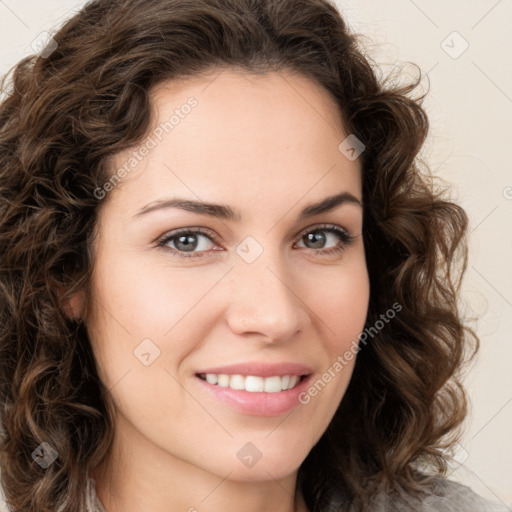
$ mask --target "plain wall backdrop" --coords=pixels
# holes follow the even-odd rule
[[[512,508],[512,442],[510,436],[512,421],[512,273],[510,263],[512,251],[512,169],[510,151],[512,144],[512,36],[510,30],[512,19],[512,0],[338,0],[337,4],[352,30],[363,34],[366,51],[386,73],[395,65],[405,63],[404,73],[409,72],[412,80],[417,70],[407,62],[415,63],[422,69],[424,90],[430,84],[430,90],[424,102],[431,124],[430,135],[421,154],[436,175],[453,187],[453,198],[465,208],[470,218],[470,258],[462,296],[469,317],[479,319],[471,322],[481,340],[481,350],[466,379],[472,407],[456,457],[458,462],[450,470],[450,478],[466,484],[485,497],[506,503]],[[81,0],[0,0],[0,74],[4,74],[24,56],[35,53],[30,44],[44,31],[51,32],[87,2]]]

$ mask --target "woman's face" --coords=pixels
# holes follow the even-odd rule
[[[120,183],[112,189],[112,181],[99,211],[99,235],[94,246],[93,307],[86,323],[102,381],[108,386],[117,409],[116,443],[119,450],[140,467],[149,466],[158,473],[175,470],[181,463],[236,480],[268,480],[293,474],[326,429],[346,391],[356,358],[335,365],[354,344],[364,327],[369,297],[369,285],[362,235],[362,195],[360,163],[338,149],[349,134],[343,132],[333,100],[314,83],[288,73],[273,73],[258,77],[225,70],[218,75],[158,87],[152,94],[155,117],[151,135],[139,148],[116,155],[113,172],[127,164]],[[190,202],[166,207],[166,200]],[[222,205],[199,208],[196,203]],[[291,385],[300,378],[295,388],[277,391]],[[342,193],[338,201],[323,202]],[[330,370],[330,380],[321,376]]]

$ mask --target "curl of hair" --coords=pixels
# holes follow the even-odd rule
[[[1,480],[8,504],[14,512],[85,511],[84,478],[107,456],[112,445],[115,407],[99,377],[84,323],[63,313],[60,291],[65,290],[64,300],[80,290],[86,290],[86,313],[92,299],[88,289],[94,261],[91,249],[100,201],[93,192],[111,178],[110,157],[143,141],[151,124],[150,90],[164,81],[196,76],[223,68],[235,68],[252,73],[293,71],[318,83],[337,101],[346,133],[353,133],[367,146],[360,158],[363,166],[364,240],[372,290],[366,326],[373,326],[394,303],[402,310],[361,348],[349,387],[328,429],[299,468],[298,484],[311,511],[322,512],[340,496],[350,500],[354,509],[364,510],[369,495],[383,488],[419,493],[428,488],[430,477],[421,468],[446,472],[445,450],[453,444],[467,411],[467,397],[460,380],[468,346],[478,350],[478,338],[463,322],[456,299],[467,258],[466,242],[467,218],[463,210],[437,190],[429,173],[420,169],[418,155],[429,129],[421,98],[408,97],[421,80],[403,86],[378,80],[354,33],[350,31],[333,2],[324,0],[98,0],[89,2],[53,35],[59,46],[48,56],[28,55],[13,68],[11,87],[0,105],[0,406],[1,423],[0,454]],[[43,470],[32,453],[44,442],[57,452],[57,460]]]

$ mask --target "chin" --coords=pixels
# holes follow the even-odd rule
[[[244,482],[265,482],[271,480],[280,480],[294,474],[298,470],[299,466],[293,465],[281,466],[277,467],[272,464],[263,464],[261,460],[258,464],[251,468],[236,468],[235,470],[231,469],[231,473],[228,478],[233,481]],[[226,474],[230,471],[229,469]]]
[[[305,457],[298,457],[296,453],[283,454],[281,450],[276,450],[266,455],[264,452],[258,460],[244,462],[237,456],[236,462],[233,464],[231,459],[226,461],[222,470],[217,467],[216,472],[225,476],[229,473],[229,480],[250,482],[261,481],[267,481],[271,479],[279,480],[287,477],[293,474],[297,471]]]

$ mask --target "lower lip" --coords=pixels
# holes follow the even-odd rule
[[[268,417],[281,415],[295,408],[300,404],[299,397],[300,393],[304,392],[308,386],[311,379],[312,375],[308,375],[301,380],[298,385],[291,389],[274,393],[262,392],[250,392],[243,390],[235,390],[228,387],[221,387],[207,382],[196,375],[195,377],[207,392],[242,413],[251,415]]]

